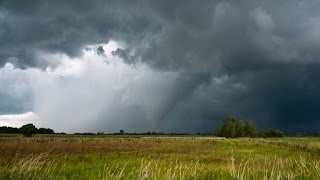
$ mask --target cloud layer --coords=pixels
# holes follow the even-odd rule
[[[0,78],[0,114],[24,113],[31,110],[39,114],[45,125],[67,131],[113,131],[122,128],[132,131],[172,131],[209,132],[217,126],[225,115],[232,114],[242,119],[255,120],[259,128],[281,128],[286,131],[318,131],[320,114],[318,110],[320,97],[317,93],[320,89],[319,76],[320,15],[318,11],[320,4],[317,0],[303,1],[256,1],[252,0],[238,1],[215,0],[195,1],[147,1],[143,0],[129,1],[106,1],[102,0],[86,1],[46,1],[19,2],[14,0],[2,0],[0,4]]]

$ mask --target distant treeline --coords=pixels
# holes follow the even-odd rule
[[[231,116],[227,116],[224,120],[222,125],[217,129],[213,132],[214,136],[224,137],[228,138],[249,137],[261,137],[265,138],[272,137],[282,137],[286,136],[282,131],[277,129],[273,129],[257,131],[256,127],[254,122],[246,121],[242,121],[235,118]],[[32,124],[27,124],[19,128],[10,127],[4,126],[0,127],[0,133],[23,134],[28,137],[32,136],[34,134],[68,134],[63,132],[55,133],[53,129],[47,128],[37,128]],[[185,136],[196,135],[207,136],[212,135],[212,133],[174,133],[154,132],[130,133],[128,133],[121,129],[119,132],[111,133],[98,132],[96,133],[89,132],[81,133],[73,133],[73,135],[151,135],[158,136],[156,135],[177,136]],[[320,136],[319,134],[305,134],[300,133],[296,134],[289,134],[288,136]]]
[[[0,127],[0,133],[20,134],[23,134],[27,136],[31,136],[33,134],[62,134],[60,135],[68,134],[63,132],[55,133],[53,129],[47,128],[37,128],[32,124],[27,124],[19,128],[17,128],[5,126]],[[195,133],[174,133],[154,132],[150,132],[134,133],[130,132],[128,133],[121,129],[119,132],[110,133],[100,132],[95,133],[89,132],[79,133],[73,133],[73,135],[89,135],[87,136],[94,135],[169,135],[173,136],[184,135],[209,135],[211,134]]]
[[[19,134],[23,134],[25,128],[22,128],[25,126],[19,127],[21,128],[17,128],[11,127],[3,126],[1,127],[0,128],[0,133],[6,133]],[[35,130],[34,134],[55,134],[54,130],[53,130],[49,128],[35,128]]]
[[[159,135],[164,135],[179,136],[196,135],[210,135],[212,134],[205,133],[201,134],[203,133],[172,133],[156,132],[143,132],[139,133],[129,132],[130,133],[126,132],[122,131],[124,132],[107,133],[102,132],[92,133],[88,132],[84,133],[74,133],[74,135],[156,135],[154,136]]]

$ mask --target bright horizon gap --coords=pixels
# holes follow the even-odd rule
[[[24,113],[18,114],[4,114],[0,115],[0,126],[16,127],[20,127],[26,124],[32,123],[33,124],[38,124],[40,118],[38,114],[31,111],[29,111]]]

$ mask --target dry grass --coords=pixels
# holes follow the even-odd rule
[[[32,179],[36,178],[41,179],[45,179],[51,172],[52,174],[52,169],[58,168],[56,166],[55,159],[47,153],[42,153],[44,154],[35,155],[31,155],[24,157],[16,156],[8,160],[5,165],[1,168],[0,173],[0,177],[4,179]]]
[[[120,152],[149,152],[160,153],[164,152],[181,153],[188,153],[197,149],[202,152],[202,148],[207,148],[207,146],[211,146],[210,144],[206,145],[199,146],[199,141],[196,139],[181,139],[177,138],[167,139],[151,138],[147,139],[143,138],[54,138],[32,137],[34,138],[12,137],[5,138],[1,137],[0,140],[1,147],[0,150],[0,155],[8,156],[16,154],[24,155],[27,154],[38,154],[42,153],[49,152],[53,154],[70,153],[97,153]]]

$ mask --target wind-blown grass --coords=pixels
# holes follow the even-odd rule
[[[320,179],[320,157],[306,149],[296,149],[266,142],[265,140],[239,139],[189,138],[78,138],[71,139],[58,137],[51,139],[41,137],[31,138],[0,138],[1,147],[0,154],[0,179]]]

